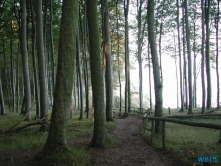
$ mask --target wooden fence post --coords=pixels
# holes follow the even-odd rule
[[[146,121],[145,117],[143,117],[143,128],[145,134]]]
[[[154,120],[151,120],[152,124],[151,137],[151,143],[153,143],[154,139],[154,135],[155,129]]]
[[[162,145],[164,150],[165,150],[165,146],[166,142],[165,143],[166,135],[166,126],[165,128],[166,124],[166,121],[162,121]]]

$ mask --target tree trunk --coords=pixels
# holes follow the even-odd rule
[[[137,42],[138,46],[137,50],[139,66],[139,100],[140,104],[139,105],[140,111],[142,111],[143,105],[143,86],[142,69],[142,57],[141,59],[142,49],[143,37],[141,33],[141,18],[142,6],[143,2],[144,1],[140,0],[138,4],[138,2],[137,0],[138,5],[137,3],[137,15],[138,27],[138,31]]]
[[[57,151],[59,152],[63,151],[67,151],[67,130],[69,111],[69,106],[71,98],[73,83],[74,70],[76,49],[76,38],[78,15],[78,0],[69,1],[71,0],[63,0],[61,22],[59,40],[58,61],[56,83],[54,97],[54,102],[52,110],[51,122],[47,140],[43,148],[43,155],[49,155]]]
[[[20,65],[19,60],[19,54],[17,57],[17,77],[16,81],[17,91],[17,107],[16,112],[19,112],[20,100],[20,86],[19,79],[20,81],[19,76],[19,63]],[[19,43],[18,41],[18,43],[18,52],[20,52],[19,46],[20,48]]]
[[[55,62],[54,47],[53,32],[53,4],[52,0],[50,0],[50,38],[51,50],[52,66],[52,83],[53,89],[52,87],[53,91],[54,94],[54,90],[56,81],[56,70],[55,66],[56,66]]]
[[[153,66],[154,83],[155,95],[155,116],[157,117],[161,117],[163,114],[162,107],[163,103],[162,98],[162,87],[163,87],[160,76],[160,69],[158,57],[157,53],[156,42],[155,34],[154,21],[154,8],[155,8],[154,4],[154,0],[148,0],[148,37],[150,45],[152,62]],[[161,122],[159,121],[155,121],[155,132],[156,134],[160,134],[162,132],[161,128],[162,128]]]
[[[129,69],[130,71],[129,64],[129,41],[128,37],[129,39],[128,28],[128,18],[129,4],[129,0],[124,0],[124,8],[125,24],[125,111],[123,116],[126,117],[128,117],[128,112],[130,108],[129,107],[129,92],[130,94],[129,88],[130,84],[129,83]]]
[[[104,27],[105,41],[104,45],[105,49],[106,68],[106,121],[113,121],[113,77],[112,64],[111,47],[110,33],[109,18],[109,11],[107,6],[105,4],[104,22]]]
[[[36,118],[40,118],[40,108],[39,93],[38,74],[37,70],[36,57],[36,31],[34,17],[32,2],[31,0],[30,1],[31,9],[31,13],[32,29],[32,59],[34,74],[34,81],[35,87],[34,91],[35,91],[36,109]]]
[[[182,25],[183,35],[183,59],[184,61],[183,66],[183,70],[184,74],[183,78],[184,84],[183,82],[184,86],[183,88],[184,90],[184,108],[187,109],[188,109],[188,92],[187,77],[187,65],[185,47],[186,44],[185,39],[185,24],[184,26],[185,20],[185,15],[184,6],[182,9],[182,13],[183,19],[184,21],[182,23],[183,27]]]
[[[13,40],[14,39],[10,38],[10,48],[11,64],[11,82],[12,98],[12,112],[15,112],[15,91],[16,93],[15,79],[16,75],[15,77],[15,61],[13,55]]]
[[[0,75],[0,101],[1,111],[1,115],[5,115],[5,109],[4,100],[2,88],[1,77]]]
[[[197,107],[197,85],[196,87],[197,83],[197,78],[196,63],[196,55],[197,57],[196,52],[196,22],[195,24],[196,16],[196,12],[194,12],[194,26],[193,24],[194,28],[194,40],[193,45],[194,59],[193,66],[194,64],[193,69],[193,78],[194,76],[193,85],[193,107]],[[195,7],[196,9],[196,6]]]
[[[28,60],[27,42],[26,31],[27,33],[27,27],[26,14],[27,16],[26,7],[26,0],[22,0],[20,1],[21,9],[21,34],[20,38],[22,59],[23,72],[24,78],[24,84],[25,102],[25,112],[28,113],[26,120],[29,121],[31,120],[31,113],[29,110],[31,106],[31,98],[30,81],[29,73]]]
[[[206,33],[206,57],[205,55],[206,61],[206,68],[207,84],[207,93],[206,106],[207,110],[210,110],[211,108],[211,99],[212,95],[211,90],[211,80],[210,63],[210,33],[209,22],[210,6],[210,0],[206,0],[205,3],[205,17]]]
[[[88,119],[89,117],[89,83],[88,68],[88,64],[87,47],[88,47],[87,44],[87,36],[88,28],[86,16],[84,19],[84,29],[82,28],[80,29],[84,32],[82,32],[83,40],[82,38],[83,42],[83,47],[84,63],[84,71],[85,87],[85,101],[87,116],[86,118]],[[84,14],[85,16],[87,15],[86,4],[85,2],[84,7]]]
[[[5,46],[5,42],[6,41],[2,40],[2,47],[3,51],[4,63],[4,67],[6,79],[7,92],[7,96],[8,102],[7,100],[9,111],[11,111],[10,101],[10,97],[9,84],[10,81],[9,80],[10,76],[8,76],[8,72],[6,71],[8,71],[7,66],[6,55]]]
[[[79,35],[79,31],[78,29],[76,40],[76,48],[77,46],[76,51],[77,53],[76,54],[77,66],[78,70],[78,74],[77,74],[79,77],[79,82],[80,88],[79,86],[80,96],[80,115],[79,120],[83,120],[84,112],[84,106],[83,102],[84,104],[83,99],[84,99],[83,94],[83,90],[82,75],[82,69],[80,57],[80,44]]]
[[[187,46],[188,58],[188,83],[189,97],[189,101],[188,114],[193,114],[193,96],[192,91],[193,93],[192,82],[192,59],[191,54],[190,37],[190,33],[189,26],[188,13],[187,4],[187,0],[184,0],[185,15],[186,31]]]
[[[92,84],[93,99],[94,111],[94,128],[93,137],[91,142],[91,146],[104,146],[106,139],[105,117],[104,106],[104,86],[103,75],[102,58],[100,55],[100,48],[99,39],[100,37],[98,20],[97,5],[97,0],[90,0],[88,1],[87,2],[87,13],[89,32],[90,55],[91,78]]]
[[[179,60],[179,66],[180,82],[180,97],[181,105],[180,112],[183,112],[184,110],[184,100],[183,96],[184,98],[183,93],[183,84],[182,69],[182,61],[181,46],[180,34],[180,30],[179,15],[179,2],[180,1],[176,0],[177,10],[177,29],[178,35],[177,33],[178,39],[178,44]]]
[[[36,24],[37,42],[38,61],[39,68],[39,72],[40,88],[40,105],[41,111],[40,118],[43,118],[48,115],[48,94],[47,81],[46,66],[46,62],[44,49],[43,30],[42,11],[42,0],[37,0],[39,1],[36,1]],[[47,129],[42,128],[42,130],[46,130]]]
[[[204,114],[206,112],[205,107],[205,98],[206,94],[205,85],[205,79],[204,72],[205,74],[204,70],[205,58],[204,50],[205,44],[204,45],[205,41],[205,23],[204,25],[205,19],[205,15],[204,4],[204,0],[201,0],[201,6],[202,14],[201,18],[202,24],[202,39],[201,54],[202,57],[201,62],[201,74],[202,90],[202,114]]]
[[[174,53],[175,57],[174,55],[175,63],[176,76],[177,90],[177,108],[179,108],[179,90],[178,75],[178,69],[177,62],[177,58],[176,54],[177,56],[176,46],[175,33],[174,34],[174,49],[175,47],[174,51],[176,51]]]
[[[216,36],[216,69],[217,85],[217,109],[221,108],[220,107],[220,90],[219,75],[219,2],[218,0],[218,4],[217,11],[218,9],[217,17],[214,18],[216,18],[215,20]]]
[[[120,67],[120,52],[119,54],[120,50],[120,45],[119,41],[120,43],[119,28],[119,20],[118,16],[119,18],[118,14],[119,10],[118,12],[118,1],[116,1],[116,9],[117,25],[117,55],[118,75],[119,88],[120,106],[119,114],[121,117],[122,109],[122,87],[121,82]]]
[[[152,90],[151,75],[151,64],[150,51],[149,52],[150,48],[150,45],[148,41],[148,56],[149,70],[149,93],[150,97],[149,95],[150,100],[149,98],[150,103],[149,107],[150,105],[150,112],[152,112]]]

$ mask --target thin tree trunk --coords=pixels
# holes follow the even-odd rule
[[[150,112],[152,112],[152,90],[151,75],[151,65],[150,50],[150,45],[148,41],[148,56],[149,70],[149,93],[150,97],[149,95],[150,107]]]
[[[161,117],[163,114],[162,105],[163,107],[162,92],[162,87],[163,87],[160,76],[160,69],[158,57],[157,52],[156,43],[156,39],[154,23],[154,8],[155,8],[154,4],[154,0],[148,0],[148,37],[150,45],[152,62],[153,66],[154,83],[155,95],[155,116],[157,117]],[[161,122],[159,121],[155,121],[155,132],[156,134],[160,134],[162,132],[161,128],[162,128]]]
[[[27,42],[26,31],[27,33],[27,28],[26,13],[27,15],[26,8],[26,0],[22,0],[20,1],[21,5],[21,34],[20,38],[21,44],[22,64],[23,68],[24,81],[24,85],[25,101],[25,113],[29,114],[28,115],[26,119],[26,120],[30,121],[31,119],[31,112],[29,110],[31,106],[31,98],[30,81],[29,73],[28,60]]]
[[[205,19],[205,15],[204,4],[204,0],[201,0],[201,6],[202,14],[201,18],[202,24],[202,38],[201,53],[202,58],[201,61],[201,74],[202,90],[202,114],[204,114],[206,112],[205,107],[205,97],[206,93],[205,86],[205,79],[204,72],[205,74],[204,70],[205,58],[204,50],[205,44],[204,45],[205,41],[205,23],[204,25]]]
[[[10,76],[8,76],[8,72],[7,65],[6,57],[5,53],[6,55],[5,46],[5,42],[6,41],[2,40],[3,53],[4,61],[4,67],[6,79],[7,92],[7,96],[8,102],[7,100],[9,111],[11,111],[10,100],[10,96],[9,83],[10,81],[9,80]]]
[[[0,77],[0,101],[1,111],[1,115],[5,115],[5,111],[4,98],[2,89],[1,76]]]
[[[193,78],[194,76],[193,84],[193,107],[197,107],[197,85],[196,87],[197,83],[197,78],[196,63],[196,55],[197,57],[196,52],[196,22],[195,24],[196,16],[196,12],[194,12],[194,38],[193,47],[194,55],[194,59],[193,66],[194,64],[193,69]],[[196,6],[195,7],[196,9]]]
[[[55,66],[56,66],[55,62],[54,47],[53,31],[53,4],[52,0],[50,0],[50,38],[51,50],[52,66],[52,85],[53,89],[52,87],[53,91],[52,91],[54,94],[54,90],[56,81],[56,70]]]
[[[206,33],[206,56],[205,54],[206,62],[206,68],[207,84],[207,93],[206,106],[207,110],[210,110],[211,108],[211,99],[212,95],[211,90],[211,80],[210,63],[210,33],[209,22],[210,6],[210,0],[206,0],[205,3],[205,17]]]
[[[31,8],[31,12],[32,28],[32,59],[34,74],[34,81],[35,87],[34,91],[35,91],[36,108],[36,118],[40,118],[40,108],[39,93],[38,74],[37,70],[36,57],[36,31],[34,17],[32,2],[31,0],[28,2],[30,2]]]
[[[139,109],[140,107],[140,112],[142,111],[143,105],[143,86],[142,69],[142,60],[141,56],[142,52],[142,45],[143,39],[142,41],[143,37],[141,35],[141,18],[142,6],[143,2],[144,1],[140,0],[138,4],[138,0],[137,1],[137,13],[138,29],[138,33],[137,42],[138,46],[137,51],[138,55],[139,69],[139,98],[140,104]]]
[[[185,52],[186,48],[185,50],[186,47],[185,46],[186,44],[185,39],[186,41],[185,36],[185,24],[184,26],[185,20],[185,15],[184,6],[182,9],[183,22],[182,23],[183,27],[182,25],[183,35],[183,61],[184,59],[183,67],[184,77],[183,75],[184,87],[184,105],[185,109],[188,109],[188,104],[189,106],[188,99],[188,90],[187,86],[188,88],[187,81],[187,69],[186,54],[186,50]]]
[[[13,56],[13,40],[14,39],[10,38],[10,49],[11,63],[11,83],[12,97],[12,112],[15,112],[15,93],[16,89],[15,86],[16,88],[15,83],[15,64]]]
[[[174,49],[175,52],[174,53],[175,57],[174,55],[175,62],[176,74],[177,90],[177,108],[179,108],[179,90],[178,77],[178,69],[177,62],[177,58],[176,54],[177,56],[176,46],[175,33],[174,34],[174,45],[175,51]]]
[[[124,8],[125,24],[125,111],[123,116],[126,117],[128,117],[128,113],[130,108],[129,107],[129,92],[130,94],[129,88],[130,90],[129,85],[130,87],[129,80],[129,69],[130,71],[129,64],[129,41],[128,37],[129,39],[128,28],[128,18],[129,4],[129,0],[124,0]]]
[[[215,21],[216,23],[215,22],[216,34],[216,69],[217,85],[217,109],[221,108],[220,107],[220,90],[219,75],[219,2],[218,0],[218,5],[217,9],[218,11],[217,16]]]
[[[119,20],[118,16],[119,18],[118,11],[119,13],[118,8],[118,1],[116,1],[116,10],[117,26],[117,60],[118,70],[118,74],[119,90],[120,95],[119,98],[120,96],[120,101],[118,102],[120,102],[119,105],[120,103],[119,114],[121,117],[122,109],[122,87],[121,82],[120,67],[120,52],[119,54],[120,50],[120,45],[119,41],[120,43],[119,28]]]
[[[109,11],[107,6],[105,4],[104,22],[104,27],[105,41],[104,45],[105,49],[106,69],[106,121],[113,121],[113,77],[112,64],[111,47],[110,35],[109,16]]]
[[[178,0],[176,1],[177,9],[177,24],[178,40],[178,44],[179,60],[179,66],[180,82],[180,97],[181,105],[180,112],[183,112],[184,110],[184,100],[183,96],[184,98],[183,93],[183,84],[182,69],[182,61],[181,46],[180,31],[179,16],[179,2]]]
[[[186,31],[187,46],[188,58],[188,83],[189,97],[189,101],[188,114],[193,114],[193,97],[192,90],[193,92],[192,83],[192,61],[191,52],[190,39],[190,35],[189,24],[188,15],[187,0],[184,0],[185,15]]]
[[[36,17],[37,19],[36,24],[37,42],[38,61],[39,71],[40,92],[40,107],[41,112],[40,117],[43,118],[47,116],[48,114],[48,92],[47,83],[46,66],[46,62],[44,48],[43,31],[42,12],[42,0],[38,0],[37,2],[36,0]],[[41,128],[42,131],[46,130],[46,128]]]
[[[80,115],[79,120],[83,120],[84,114],[84,104],[82,103],[84,103],[83,99],[84,101],[83,94],[83,90],[82,75],[82,69],[80,57],[80,45],[79,34],[79,30],[78,30],[76,38],[76,56],[77,64],[78,72],[80,89],[79,88],[80,94]]]
[[[20,100],[20,86],[19,79],[20,81],[19,76],[19,65],[20,67],[19,63],[20,65],[19,60],[19,54],[17,57],[17,81],[16,79],[17,87],[17,107],[16,112],[19,112]],[[18,52],[20,52],[19,46],[20,48],[19,41],[18,44]]]

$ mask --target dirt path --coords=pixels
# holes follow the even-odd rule
[[[141,137],[140,132],[142,128],[142,118],[135,116],[130,116],[129,118],[121,119],[116,119],[118,125],[116,130],[109,135],[118,140],[119,144],[118,148],[111,149],[107,149],[100,151],[97,149],[92,149],[92,162],[94,165],[105,166],[105,165],[112,166],[177,166],[182,165],[171,157],[167,156],[163,153],[157,150],[150,145]]]
[[[96,166],[178,166],[182,165],[176,160],[162,152],[154,148],[150,145],[141,137],[140,132],[142,129],[142,117],[132,116],[132,115],[128,118],[120,119],[116,119],[117,125],[118,123],[116,130],[108,134],[112,137],[116,139],[119,143],[117,148],[107,149],[89,148],[91,155],[91,165]],[[33,166],[33,163],[30,163],[30,159],[32,159],[35,155],[39,149],[32,150],[26,149],[28,150],[24,150],[0,154],[0,166]],[[74,141],[69,141],[68,146],[78,148],[87,147],[91,140],[91,136],[86,136],[86,137],[78,139]]]

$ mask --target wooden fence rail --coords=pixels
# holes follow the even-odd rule
[[[220,140],[217,142],[221,142],[221,125],[209,123],[196,122],[184,120],[176,119],[173,118],[176,117],[176,118],[179,116],[173,116],[167,117],[169,116],[163,117],[155,117],[145,114],[143,117],[143,125],[144,133],[146,129],[147,130],[151,131],[151,143],[153,143],[154,139],[154,131],[155,127],[154,126],[154,122],[155,120],[160,121],[162,121],[162,146],[164,150],[166,146],[166,140],[165,142],[166,134],[166,122],[170,122],[180,124],[191,126],[200,127],[208,128],[212,129],[216,129],[220,131]],[[200,115],[193,115],[189,116],[190,115],[184,117],[187,118],[200,118],[204,116]],[[151,129],[148,128],[146,124],[147,124],[147,120],[150,120],[152,125],[151,124]],[[221,118],[221,116],[219,113],[218,116],[210,116],[210,118],[217,118],[217,117]],[[204,117],[208,117],[208,114],[207,116]],[[179,117],[181,117],[180,115]]]

